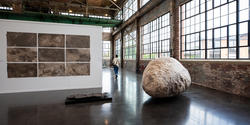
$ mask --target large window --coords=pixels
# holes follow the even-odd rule
[[[181,6],[181,41],[181,55],[183,59],[249,59],[250,52],[249,41],[248,42],[249,34],[248,36],[249,28],[249,0],[193,0]]]
[[[120,10],[115,17],[115,19],[120,20],[124,19],[122,17],[122,10]]]
[[[138,8],[137,7],[137,0],[126,0],[128,1],[124,4],[123,9],[123,16],[125,20],[126,20],[130,17],[136,12]]]
[[[117,39],[116,42],[116,55],[118,55],[119,60],[121,56],[121,51],[120,53],[121,47],[121,43],[120,39]]]
[[[112,31],[111,27],[103,27],[103,32],[110,33],[111,33],[111,29]]]
[[[110,41],[103,41],[103,59],[110,59]]]
[[[171,49],[170,42],[170,14],[168,13],[147,24],[143,26],[142,27],[142,39],[141,58],[144,59],[153,59],[161,57],[169,57],[170,55],[170,47]]]
[[[134,60],[136,59],[136,31],[132,31],[134,32],[131,32],[125,35],[124,38],[124,44],[125,42],[124,47],[124,57],[125,59]]]

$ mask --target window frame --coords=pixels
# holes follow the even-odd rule
[[[118,59],[121,59],[121,39],[119,38],[120,39],[116,39],[115,42],[115,55],[118,55]],[[118,45],[118,43],[119,43],[119,44]]]
[[[157,18],[142,26],[141,27],[141,49],[140,53],[141,57],[141,60],[150,60],[163,57],[171,57],[172,53],[171,45],[172,47],[171,38],[171,34],[172,36],[171,29],[171,19],[170,12],[167,12]],[[156,43],[157,48],[156,52],[153,52],[153,50],[152,45],[154,43]],[[156,33],[157,35],[156,40],[152,40],[153,31],[154,32],[158,32]],[[149,48],[148,53],[145,53],[144,45],[149,45]],[[144,43],[145,40],[144,39],[147,34],[148,36],[148,43]],[[164,41],[168,41],[166,45],[167,46],[162,46]],[[145,33],[145,27],[148,26],[147,33]],[[154,27],[153,25],[155,20],[156,22],[156,26]],[[145,54],[147,56],[149,56],[149,58],[144,58]],[[167,54],[167,56],[162,56],[162,54]],[[168,30],[164,33],[161,32],[165,30]],[[166,51],[163,51],[163,48],[165,47]],[[154,53],[157,56],[153,56]],[[166,19],[164,18],[165,16],[166,18]],[[163,20],[164,19],[166,20]],[[165,35],[167,36],[164,36]]]
[[[124,60],[136,60],[137,46],[137,41],[136,43],[137,39],[136,37],[137,33],[136,30],[132,30],[134,31],[129,32],[122,37],[124,37],[123,40],[124,40],[123,51],[124,55],[123,56]]]
[[[103,59],[111,59],[111,41],[101,41],[103,42],[102,45],[102,52],[103,54],[102,55]],[[108,56],[105,56],[106,51],[108,54]]]
[[[180,5],[180,58],[188,60],[192,59],[199,60],[249,60],[250,58],[250,39],[249,41],[250,36],[249,32],[250,30],[250,15],[247,20],[241,21],[240,20],[240,12],[244,10],[247,10],[248,14],[249,15],[250,11],[250,1],[248,7],[240,10],[239,2],[241,1],[237,0],[227,0],[225,3],[221,4],[221,3],[217,6],[215,6],[214,0],[204,0],[205,7],[205,11],[201,11],[201,0],[199,0],[199,13],[197,14],[190,14],[187,18],[187,12],[190,12],[187,8],[187,4],[191,4],[191,2],[196,0],[193,0]],[[205,29],[204,30],[200,30],[198,31],[200,40],[198,40],[199,44],[199,49],[195,50],[196,49],[191,49],[187,50],[187,33],[185,33],[186,27],[185,25],[183,29],[184,22],[189,19],[196,16],[200,16],[201,14],[205,14],[205,18],[204,21],[205,25]],[[210,16],[208,14],[210,11],[213,12],[213,16],[211,20],[213,21],[213,23],[216,18],[214,18],[215,14],[213,11],[217,10],[215,9],[220,9],[220,17],[219,15],[220,21],[220,26],[216,27],[214,26],[215,22],[211,28],[210,28],[208,24]],[[249,45],[241,46],[240,43],[240,25],[244,23],[246,23],[248,30],[248,32],[244,34],[246,38],[248,40],[246,43]],[[227,38],[220,36],[220,47],[215,46],[217,45],[215,41],[218,38],[214,36],[217,35],[215,32],[220,29],[220,30],[224,28],[226,28],[226,37]],[[204,56],[203,58],[201,53],[199,58],[191,58],[192,54],[189,58],[183,57],[187,52],[191,54],[192,50],[193,51],[200,51],[200,52],[204,51]],[[240,49],[244,49],[244,48],[248,49],[248,53],[246,51],[246,55],[248,54],[248,58],[240,58],[241,54],[240,53]],[[201,49],[201,33],[204,32],[205,34],[205,48]],[[227,16],[227,20],[225,25],[221,25],[223,16]],[[226,5],[228,11],[226,15],[221,15],[226,11],[221,11],[223,7],[225,7]],[[216,58],[215,53],[216,50],[220,51],[219,58]],[[230,13],[232,9],[229,5],[234,5],[235,2],[235,11],[234,11]],[[211,1],[212,6],[208,10],[208,1]],[[223,43],[222,37],[225,41],[226,38],[226,46],[222,46],[222,41]],[[213,54],[212,58],[208,58],[210,57],[209,52],[213,50]],[[235,56],[231,56],[230,51],[231,53],[233,49],[235,52]],[[235,22],[231,24],[231,18],[235,18]],[[232,31],[236,33],[235,35],[230,34],[231,30]],[[211,40],[212,44],[211,48],[208,46]],[[210,40],[210,37],[209,32],[211,32],[212,30],[212,36]],[[232,46],[230,42],[234,42],[236,44]],[[229,28],[236,27],[234,31]],[[221,52],[223,51],[227,54],[226,56]],[[225,32],[220,31],[220,35]],[[197,32],[192,32],[189,34],[194,34]],[[235,40],[231,40],[234,36]],[[235,17],[230,15],[235,14]],[[192,8],[189,10],[192,11]],[[184,11],[182,10],[185,9]],[[201,20],[200,23],[201,25]]]
[[[138,5],[137,0],[126,0],[123,5],[122,12],[123,10],[123,14],[122,17],[123,15],[123,20],[126,21],[135,13],[138,11]]]

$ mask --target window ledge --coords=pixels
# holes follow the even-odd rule
[[[136,61],[136,59],[124,59],[124,61]]]
[[[141,59],[139,60],[146,61],[150,61],[155,59]]]
[[[206,59],[207,60],[203,59],[205,60],[199,59],[180,59],[180,61],[187,62],[248,62],[249,64],[250,60],[235,60],[237,59],[233,60],[214,60],[210,59],[212,60]]]

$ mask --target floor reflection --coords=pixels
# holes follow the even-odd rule
[[[155,124],[159,125],[169,123],[167,124],[200,125],[229,125],[244,124],[248,124],[250,115],[249,110],[250,112],[250,101],[247,99],[243,99],[239,97],[209,89],[196,86],[194,86],[187,92],[180,96],[175,98],[165,99],[153,99],[149,96],[142,90],[141,83],[141,76],[127,71],[122,71],[119,76],[117,80],[111,77],[111,82],[113,81],[110,92],[112,91],[114,97],[113,104],[123,104],[123,108],[128,108],[130,111],[122,113],[131,116],[135,117],[134,122],[137,124]],[[246,107],[239,106],[247,111],[240,110],[238,104],[242,104]],[[107,74],[112,73],[109,69],[104,70]],[[228,101],[233,102],[237,102],[234,104],[227,104]],[[230,100],[228,100],[228,97],[233,97],[231,96],[235,97]],[[231,108],[235,110],[227,110]],[[120,119],[126,119],[125,117]],[[115,105],[112,106],[115,107]]]
[[[190,99],[185,96],[177,96],[179,97],[174,97],[166,99],[153,99],[151,98],[144,102],[142,110],[142,118],[143,124],[159,125],[164,124],[177,125],[181,125],[185,123],[188,119],[188,118],[190,111],[189,112],[190,104]]]
[[[38,104],[34,103],[30,104],[29,100],[21,103],[17,100],[12,100],[8,102],[11,96],[6,97],[0,96],[0,121],[0,125],[58,125],[56,124],[65,125],[124,125],[163,125],[167,124],[174,125],[247,125],[250,121],[250,100],[236,96],[201,87],[197,86],[192,86],[188,91],[177,97],[165,99],[153,99],[144,92],[141,86],[141,81],[142,75],[123,70],[120,70],[118,78],[114,79],[112,70],[108,69],[103,69],[103,92],[108,92],[112,94],[113,98],[112,102],[109,101],[89,103],[85,103],[65,106],[61,100],[57,98],[58,102]],[[28,96],[20,94],[19,96],[24,98]]]
[[[232,119],[226,117],[226,116],[219,114],[219,112],[213,112],[213,109],[207,109],[206,107],[200,106],[199,105],[199,104],[192,103],[190,106],[190,113],[189,118],[186,124],[189,125],[239,125],[234,123],[236,122]]]

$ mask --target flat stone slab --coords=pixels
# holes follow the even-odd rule
[[[110,94],[106,93],[95,93],[91,94],[79,94],[71,95],[66,98],[65,103],[66,105],[70,104],[85,103],[99,101],[108,101],[112,100],[112,98]]]

